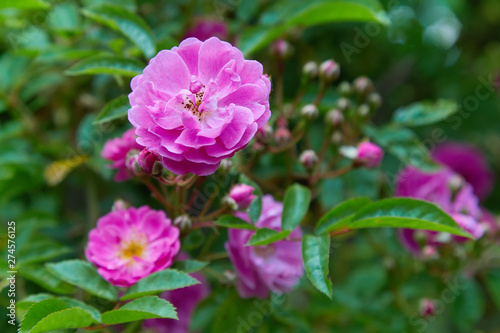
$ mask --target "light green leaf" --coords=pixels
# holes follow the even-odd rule
[[[129,322],[153,318],[167,318],[178,319],[176,311],[172,304],[165,300],[155,296],[147,296],[132,301],[126,304],[119,309],[106,312],[102,314],[102,323],[110,325]]]
[[[215,223],[217,225],[229,228],[236,229],[242,229],[255,230],[257,229],[254,225],[247,222],[235,216],[231,215],[227,214],[229,215],[224,215],[219,218]]]
[[[238,47],[246,57],[263,48],[268,45],[274,40],[278,38],[287,30],[287,26],[278,26],[274,27],[262,26],[255,26],[244,30],[241,35],[240,43],[238,43]]]
[[[442,99],[435,102],[429,101],[417,102],[405,107],[400,108],[395,111],[393,118],[394,122],[407,126],[419,126],[432,124],[443,120],[458,111],[458,106],[456,102],[451,100],[444,100]]]
[[[30,295],[25,298],[21,300],[16,302],[17,309],[26,310],[34,304],[42,300],[55,298],[55,296],[51,294],[45,293],[38,293],[40,294],[36,294]]]
[[[315,287],[324,294],[331,299],[332,297],[332,284],[329,278],[330,239],[330,237],[328,234],[321,236],[304,235],[303,239],[302,246],[302,252],[305,270],[308,278]]]
[[[76,76],[77,75],[87,75],[108,74],[113,75],[113,74],[131,77],[141,74],[145,66],[136,60],[128,58],[108,55],[99,55],[87,58],[77,63],[64,72],[68,75]]]
[[[321,218],[316,226],[316,234],[321,234],[330,232],[347,226],[351,221],[353,216],[362,208],[371,203],[370,199],[363,197],[359,197],[350,199],[338,205],[333,208]]]
[[[67,297],[61,297],[57,299],[64,301],[68,306],[73,307],[77,307],[83,309],[89,313],[91,315],[95,322],[101,322],[101,313],[95,308],[76,299]]]
[[[162,271],[156,272],[142,279],[134,285],[129,288],[121,298],[120,300],[127,300],[147,295],[156,294],[168,290],[174,290],[201,283],[198,280],[183,272],[172,269],[167,269]]]
[[[174,269],[177,269],[186,273],[190,273],[202,270],[205,267],[210,263],[207,262],[189,259],[188,260],[184,260],[176,261],[173,266]]]
[[[116,119],[123,118],[127,117],[128,111],[130,107],[128,96],[122,95],[112,100],[106,104],[102,111],[98,114],[93,122],[94,125],[108,122]]]
[[[388,227],[428,230],[432,231],[445,232],[469,238],[473,238],[470,234],[465,231],[447,214],[434,204],[424,201],[407,198],[389,198],[368,205],[363,208],[352,218],[352,222],[348,226],[349,229]]]
[[[118,297],[116,288],[111,285],[98,274],[94,266],[88,262],[81,260],[67,260],[62,262],[46,264],[47,269],[55,276],[63,281],[76,286],[94,295],[114,302]]]
[[[120,32],[127,37],[140,48],[146,57],[151,58],[156,54],[156,48],[152,31],[145,21],[134,13],[120,6],[108,4],[104,4],[102,5],[83,10],[83,14],[88,17],[111,28]]]
[[[294,184],[287,189],[284,198],[283,206],[282,223],[282,229],[291,231],[297,227],[308,211],[311,198],[311,194],[308,188],[298,184]]]
[[[19,274],[29,280],[41,286],[49,291],[59,294],[69,294],[75,291],[74,287],[62,281],[47,271],[45,267],[37,265],[22,265],[18,270]]]
[[[257,230],[255,234],[251,237],[246,246],[255,246],[266,245],[285,239],[292,232],[287,230],[283,231],[277,231],[273,229],[262,228]]]
[[[4,0],[0,1],[0,9],[8,8],[23,9],[45,9],[50,8],[50,4],[42,0],[21,0],[23,1],[15,0]]]

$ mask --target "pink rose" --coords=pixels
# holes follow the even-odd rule
[[[357,156],[355,161],[360,164],[368,168],[374,168],[381,164],[384,154],[383,150],[378,146],[372,143],[368,142],[361,142],[357,148]]]
[[[256,196],[251,193],[255,190],[254,189],[253,187],[246,184],[238,184],[234,186],[233,186],[231,190],[230,191],[229,196],[235,201],[238,206],[238,209],[243,210],[247,208],[248,208],[251,203],[255,198],[255,197]]]
[[[139,208],[118,209],[103,216],[97,221],[97,226],[89,232],[89,239],[85,253],[87,259],[97,267],[97,271],[102,277],[113,285],[128,287],[150,274],[164,269],[172,265],[174,259],[180,249],[179,230],[171,224],[171,220],[167,217],[163,211],[156,211],[147,206],[143,206]]]
[[[184,40],[179,47],[159,52],[150,62],[142,74],[135,77],[131,82],[132,92],[129,96],[131,107],[128,114],[129,120],[136,127],[137,142],[151,151],[160,154],[164,167],[177,174],[193,173],[199,175],[209,175],[216,171],[222,160],[233,156],[235,152],[244,148],[259,129],[266,123],[270,116],[269,97],[271,86],[269,79],[263,75],[263,67],[258,61],[245,60],[240,50],[214,37],[204,42],[192,37]]]
[[[130,178],[131,175],[126,166],[126,161],[128,153],[132,150],[142,150],[144,147],[137,143],[133,128],[125,132],[121,138],[115,138],[110,140],[106,142],[101,153],[102,157],[113,162],[109,167],[119,170],[115,176],[115,181],[124,181]]]

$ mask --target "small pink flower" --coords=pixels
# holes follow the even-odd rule
[[[420,312],[421,317],[427,317],[434,316],[436,313],[436,305],[434,301],[430,299],[425,298],[420,301],[419,313]]]
[[[115,181],[124,181],[130,178],[131,175],[126,166],[126,161],[128,153],[132,150],[142,150],[144,147],[137,143],[135,138],[134,129],[130,129],[125,132],[121,138],[115,138],[110,140],[106,142],[101,153],[102,157],[113,162],[109,167],[119,170],[115,176]]]
[[[147,206],[137,208],[119,209],[111,212],[98,219],[96,228],[92,229],[89,234],[89,240],[85,253],[87,259],[96,266],[99,274],[113,285],[128,287],[150,274],[164,269],[172,265],[174,258],[180,250],[179,231],[176,227],[171,225],[171,221],[163,211],[156,211]]]
[[[238,184],[234,186],[233,186],[229,194],[230,198],[232,198],[236,203],[238,207],[238,209],[243,210],[247,208],[248,208],[251,203],[255,198],[255,197],[256,196],[251,193],[255,190],[254,189],[253,187],[246,184]]]
[[[190,29],[186,33],[185,38],[193,37],[198,39],[203,42],[211,37],[217,37],[222,40],[226,40],[228,36],[228,32],[226,23],[219,21],[210,20],[206,19],[199,19],[197,23]]]
[[[368,142],[361,142],[357,148],[357,153],[356,162],[363,165],[367,168],[374,168],[381,164],[384,154],[383,150],[378,146],[372,143]]]
[[[143,173],[148,174],[155,176],[161,175],[162,171],[162,166],[160,160],[159,155],[144,148],[138,156],[138,163]]]
[[[255,232],[250,230],[229,229],[229,240],[225,245],[230,258],[238,273],[238,283],[237,288],[241,297],[246,298],[252,297],[263,298],[268,297],[270,291],[277,293],[289,292],[298,282],[304,272],[300,241],[289,241],[283,240],[264,246],[244,246]],[[264,195],[262,205],[262,213],[255,226],[268,228],[281,231],[281,217],[284,204],[274,201],[271,195]],[[291,232],[290,237],[300,239],[302,235],[302,230],[298,227]],[[236,216],[249,222],[250,220],[247,214],[242,212],[236,212]]]
[[[131,82],[132,92],[129,96],[131,107],[128,114],[129,120],[136,127],[137,142],[161,156],[163,165],[176,174],[192,173],[204,176],[215,172],[223,159],[231,157],[246,146],[258,129],[264,125],[270,117],[269,96],[271,85],[269,79],[263,75],[263,67],[259,62],[244,59],[241,51],[227,43],[213,37],[204,42],[192,37],[184,40],[179,47],[159,52],[150,62],[142,74],[135,77]]]

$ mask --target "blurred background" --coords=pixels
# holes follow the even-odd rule
[[[341,65],[341,80],[350,81],[363,75],[371,78],[384,102],[372,121],[377,125],[389,123],[395,110],[417,101],[447,99],[456,101],[460,111],[440,123],[412,128],[427,151],[444,142],[463,142],[473,145],[483,152],[496,176],[500,179],[500,39],[500,1],[431,0],[345,1],[361,7],[344,12],[320,12],[305,19],[287,20],[298,17],[304,1],[248,1],[244,0],[182,1],[104,0],[14,1],[4,0],[0,7],[0,220],[17,222],[17,256],[21,262],[17,284],[18,300],[29,294],[45,292],[67,293],[70,287],[48,274],[42,263],[57,258],[82,257],[86,234],[100,215],[108,211],[117,197],[139,205],[151,202],[146,189],[134,182],[116,183],[100,154],[104,142],[131,127],[122,113],[113,122],[98,122],[97,115],[111,99],[130,92],[129,79],[155,54],[153,46],[133,43],[108,21],[113,13],[96,14],[92,9],[105,3],[136,13],[146,24],[144,30],[156,40],[156,51],[173,47],[187,36],[215,35],[238,46],[248,58],[260,60],[271,77],[278,71],[270,47],[277,38],[287,40],[293,50],[285,63],[284,90],[285,102],[292,101],[299,87],[303,65],[311,60],[320,62],[332,58]],[[331,267],[334,295],[332,302],[304,282],[303,288],[286,296],[285,302],[271,300],[260,324],[248,331],[269,332],[500,332],[500,252],[497,245],[486,255],[481,243],[467,243],[462,251],[453,249],[445,261],[418,261],[402,248],[393,230],[366,230],[334,240]],[[374,198],[390,195],[395,174],[402,168],[401,160],[388,153],[381,168],[388,185],[385,194],[379,191],[380,174],[363,170],[324,183],[320,200],[323,211],[352,196],[361,195]],[[213,289],[221,291],[206,301],[195,314],[194,327],[204,332],[217,332],[218,312],[238,307],[239,300],[224,302],[230,288],[212,283]],[[442,299],[443,291],[453,289],[454,284],[467,285],[448,302],[443,300],[439,315],[428,317],[420,316],[423,298]],[[111,64],[112,72],[82,64],[85,59],[102,54],[126,58],[134,61]],[[500,191],[496,186],[483,205],[494,214],[500,213]],[[324,112],[338,96],[333,92],[325,96]],[[4,288],[0,296],[2,318],[8,301]],[[318,86],[312,86],[303,99],[313,100]],[[2,252],[6,247],[6,229],[0,230]],[[0,274],[3,278],[7,268],[4,256],[0,260]],[[187,246],[195,246],[205,240],[201,234]],[[12,329],[1,319],[0,332]],[[474,279],[466,279],[469,270],[476,272]]]

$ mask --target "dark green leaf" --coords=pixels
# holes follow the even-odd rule
[[[429,230],[441,232],[445,232],[469,238],[473,238],[470,234],[463,230],[453,219],[434,204],[424,201],[407,198],[390,198],[367,205],[352,218],[352,222],[348,226],[349,229],[388,227]]]
[[[99,6],[83,10],[84,15],[115,30],[119,31],[139,47],[146,57],[151,58],[156,54],[156,48],[152,31],[145,21],[134,13],[120,6],[108,4],[104,4]]]
[[[316,226],[316,233],[319,234],[330,232],[347,226],[351,221],[353,216],[362,208],[371,203],[370,199],[362,197],[350,199],[338,205],[333,208],[321,218]]]
[[[69,294],[74,292],[74,287],[64,282],[57,278],[48,271],[45,267],[36,265],[26,265],[18,268],[19,274],[29,280],[41,286],[49,291],[59,294]]]
[[[466,278],[457,278],[453,281],[449,281],[447,295],[451,295],[454,297],[450,307],[453,321],[458,330],[464,333],[473,332],[485,309],[485,300],[484,295],[480,286],[474,279]]]
[[[116,119],[123,118],[127,117],[128,111],[130,107],[128,96],[123,95],[114,99],[107,103],[101,112],[97,116],[93,122],[93,124],[99,124],[108,122]]]
[[[324,294],[331,299],[332,297],[332,284],[329,277],[330,240],[330,237],[328,234],[321,236],[304,235],[303,239],[302,246],[302,252],[305,270],[308,278],[315,287]]]
[[[43,293],[38,293],[40,294],[36,294],[30,295],[25,298],[21,300],[16,302],[17,308],[23,310],[27,310],[29,307],[38,302],[46,299],[50,299],[55,298],[55,296],[51,294]]]
[[[294,184],[287,189],[284,198],[283,206],[282,223],[282,229],[291,231],[297,227],[308,211],[311,198],[311,194],[308,188],[298,184]]]
[[[262,307],[256,305],[255,299],[242,299],[235,291],[227,297],[219,308],[213,320],[213,325],[210,331],[212,333],[233,332],[237,332],[239,326],[242,328],[241,332],[251,332],[251,328],[247,323],[248,319],[253,313],[257,313],[260,315],[266,315],[269,313],[263,312]],[[272,311],[272,304],[269,311]],[[267,300],[266,303],[270,303]]]
[[[257,229],[254,225],[247,222],[235,216],[231,215],[222,215],[215,223],[215,224],[221,226],[229,228],[238,229],[242,229],[255,230]]]
[[[46,265],[47,269],[55,276],[63,281],[76,286],[94,295],[112,301],[117,300],[117,290],[100,276],[93,265],[83,260],[69,260],[56,263],[50,263]]]
[[[111,325],[153,318],[169,318],[178,319],[176,311],[172,304],[165,300],[155,296],[147,296],[132,301],[126,304],[119,309],[106,312],[102,314],[102,323]]]
[[[146,295],[157,294],[164,291],[178,289],[201,283],[189,275],[183,272],[172,269],[167,269],[152,274],[142,279],[127,290],[120,300],[127,300],[140,297]]]
[[[267,245],[284,239],[290,235],[291,231],[286,230],[280,232],[273,229],[263,228],[257,230],[255,234],[251,237],[246,246],[254,246]]]
[[[131,77],[141,74],[144,68],[144,65],[133,59],[122,57],[107,55],[96,55],[98,56],[89,57],[74,65],[65,72],[68,75],[87,75],[108,74],[113,75],[113,74]]]
[[[498,311],[500,311],[500,269],[496,268],[487,273],[485,281],[488,292],[488,293],[495,303],[497,307]]]
[[[458,111],[458,106],[456,102],[449,100],[439,100],[435,102],[427,101],[414,103],[408,106],[396,110],[393,117],[394,122],[407,126],[419,126],[432,124],[443,120]]]
[[[174,269],[177,269],[186,273],[190,273],[202,270],[205,267],[210,263],[202,261],[187,259],[189,260],[184,260],[176,261],[173,266]]]

